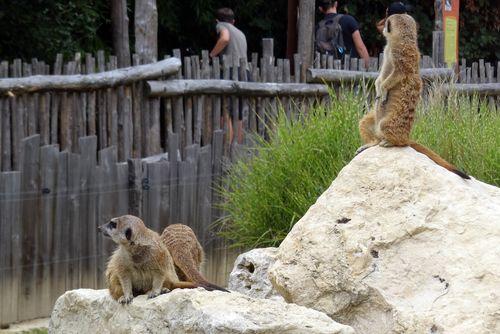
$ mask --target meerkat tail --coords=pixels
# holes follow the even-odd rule
[[[171,289],[179,288],[180,289],[191,289],[199,287],[201,287],[200,285],[192,282],[178,281],[179,282],[175,282],[171,283]]]
[[[230,292],[229,291],[210,282],[196,269],[196,266],[192,259],[185,256],[180,257],[175,252],[171,252],[172,256],[174,259],[175,264],[179,267],[186,276],[189,281],[194,283],[198,287],[202,287],[209,291],[218,290],[226,292]]]
[[[409,146],[416,150],[416,151],[425,155],[435,162],[437,164],[452,172],[465,179],[470,179],[470,176],[463,172],[459,170],[453,165],[442,158],[436,153],[430,149],[424,146],[413,141],[409,141]]]

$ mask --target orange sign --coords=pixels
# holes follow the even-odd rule
[[[459,6],[459,0],[443,0],[443,19],[444,41],[444,60],[447,64],[458,63],[458,40]]]

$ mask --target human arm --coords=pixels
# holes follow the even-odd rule
[[[219,36],[215,46],[214,47],[210,53],[210,57],[215,57],[219,55],[229,43],[230,39],[230,34],[228,29],[224,28],[222,28],[219,33]]]
[[[364,43],[361,37],[359,30],[357,30],[352,33],[352,37],[354,45],[358,54],[364,61],[365,68],[368,69],[370,64],[370,58],[368,52]]]
[[[376,23],[376,28],[379,32],[380,33],[382,34],[385,24],[386,19],[385,18],[381,20]]]

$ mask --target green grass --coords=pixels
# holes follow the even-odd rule
[[[299,220],[320,194],[326,190],[341,169],[353,158],[355,150],[361,145],[358,129],[358,121],[362,115],[365,103],[364,97],[348,92],[340,99],[333,98],[332,106],[327,110],[321,105],[292,122],[280,111],[273,128],[273,132],[268,140],[257,139],[257,144],[251,157],[232,165],[225,180],[228,187],[220,190],[223,200],[222,209],[227,213],[218,223],[221,235],[239,247],[253,247],[276,246],[283,240],[295,222]],[[412,137],[421,143],[433,149],[446,159],[475,177],[491,184],[500,185],[500,159],[498,153],[500,146],[500,115],[487,109],[486,105],[453,96],[446,102],[440,97],[435,97],[420,105]]]

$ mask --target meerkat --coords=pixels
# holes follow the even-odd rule
[[[373,110],[364,116],[359,123],[359,129],[364,145],[357,150],[357,154],[370,147],[377,145],[385,147],[398,146],[409,146],[428,157],[439,165],[443,167],[465,179],[470,179],[468,175],[462,172],[428,148],[413,141],[409,138],[413,123],[416,107],[420,97],[422,86],[419,65],[420,55],[417,42],[417,28],[415,20],[407,14],[395,14],[386,19],[383,34],[387,41],[384,51],[384,57],[380,73],[375,82],[376,98]]]
[[[119,246],[109,260],[106,271],[106,277],[110,295],[121,304],[129,304],[135,296],[147,293],[149,298],[153,298],[159,295],[167,289],[171,290],[175,288],[194,288],[199,286],[190,282],[184,282],[179,280],[176,273],[172,257],[157,233],[147,228],[140,218],[130,215],[126,215],[112,219],[109,223],[99,227],[105,236],[110,238]]]
[[[209,282],[200,272],[202,263],[204,258],[204,254],[203,249],[193,231],[189,226],[181,224],[172,224],[165,228],[161,235],[161,239],[169,251],[173,259],[177,275],[182,280],[192,282],[210,291],[213,290],[219,290],[227,292],[227,290]]]

